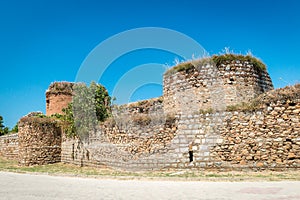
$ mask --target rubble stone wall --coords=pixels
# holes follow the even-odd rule
[[[0,137],[0,155],[13,158],[17,153],[20,165],[46,164],[60,161],[77,165],[99,167],[105,166],[124,170],[141,171],[171,169],[187,169],[242,170],[258,170],[269,169],[280,170],[300,168],[300,84],[280,89],[274,90],[271,79],[266,71],[255,67],[252,62],[235,60],[217,65],[210,64],[201,64],[164,74],[164,97],[118,106],[112,108],[113,116],[102,123],[85,140],[62,138],[62,132],[57,121],[50,118],[25,117],[20,120],[18,138],[14,135]],[[73,84],[63,83],[53,83],[46,94],[47,104],[47,116],[59,112],[71,101]]]
[[[27,166],[32,165],[39,165],[53,163],[61,161],[61,129],[55,120],[49,118],[29,117],[22,117],[19,122],[19,134],[18,132],[19,140],[19,164]]]
[[[16,132],[15,134],[11,134],[2,136],[0,138],[0,156],[4,157],[8,159],[14,159],[14,160],[18,159],[18,135]]]
[[[278,168],[282,169],[287,168],[300,168],[300,101],[296,103],[278,102],[271,104],[261,111],[251,112],[234,112],[226,113],[226,117],[224,119],[224,126],[220,134],[220,141],[217,145],[210,149],[210,154],[223,166],[231,168]]]
[[[120,124],[116,122],[104,123],[88,142],[80,142],[76,140],[68,140],[62,143],[62,162],[91,166],[107,166],[119,169],[140,171],[170,169],[187,169],[240,170],[257,170],[270,169],[275,170],[300,169],[300,97],[290,98],[279,97],[279,100],[272,100],[268,99],[254,110],[221,111],[217,112],[176,115],[171,121],[165,121],[164,127],[160,124],[150,126],[144,125],[140,126],[131,122]],[[131,115],[127,113],[127,118],[134,117],[142,113],[135,113]],[[282,90],[282,94],[286,94],[286,90]],[[279,94],[269,93],[270,96]],[[126,128],[126,124],[131,126]]]
[[[273,89],[273,85],[270,77],[267,71],[256,68],[251,62],[235,60],[234,61],[221,64],[217,66],[212,63],[204,64],[193,64],[196,65],[186,70],[178,71],[171,69],[170,73],[165,73],[164,78],[164,86],[163,90],[164,94],[164,106],[165,112],[182,113],[192,113],[201,109],[204,110],[212,108],[216,110],[223,110],[227,106],[236,104],[242,102],[247,102],[252,99],[263,93]]]

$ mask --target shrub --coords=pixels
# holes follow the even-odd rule
[[[138,115],[136,115],[132,117],[132,119],[133,123],[134,123],[141,126],[145,126],[150,124],[151,123],[151,119],[148,115],[142,114]]]
[[[234,105],[230,105],[226,107],[226,111],[230,112],[237,111],[254,111],[259,109],[261,104],[260,103],[259,101],[255,100],[252,101],[247,103],[245,102],[243,102],[239,104]]]
[[[200,108],[199,113],[204,115],[207,114],[211,114],[215,111],[211,108],[207,108],[209,109],[201,109]]]

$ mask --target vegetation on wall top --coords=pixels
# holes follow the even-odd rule
[[[292,105],[295,103],[300,101],[300,84],[297,84],[293,86],[287,86],[287,87],[269,91],[269,92],[265,93],[261,95],[249,102],[243,102],[239,104],[227,106],[226,111],[232,112],[233,111],[254,111],[258,110],[262,108],[266,105],[270,105],[271,103],[275,103],[279,101],[287,103],[287,104]]]
[[[26,116],[21,118],[19,121],[20,126],[23,126],[24,123],[29,124],[37,124],[41,126],[51,124],[56,124],[57,122],[54,118],[47,116],[43,114],[39,114],[41,115],[30,116]]]
[[[165,75],[169,75],[173,74],[177,72],[185,71],[187,72],[192,69],[196,68],[198,66],[202,66],[207,64],[211,64],[216,66],[217,67],[221,66],[223,64],[228,64],[233,62],[234,61],[247,62],[250,64],[252,64],[255,69],[259,71],[266,71],[267,69],[265,64],[260,60],[250,55],[243,55],[239,54],[225,53],[227,54],[219,55],[214,55],[211,57],[203,58],[198,60],[188,61],[180,63],[167,71],[166,71]]]
[[[249,55],[233,54],[225,54],[221,55],[213,55],[212,58],[213,62],[217,65],[215,66],[220,66],[221,64],[225,64],[230,63],[233,61],[240,60],[238,61],[244,62],[248,62],[252,64],[258,70],[262,71],[266,71],[266,66],[262,61],[257,58],[253,57],[254,56]]]
[[[67,94],[71,94],[73,93],[73,89],[74,83],[68,82],[54,82],[52,83],[51,83],[47,91],[46,90],[46,94],[51,94],[49,93],[56,94],[60,93]]]

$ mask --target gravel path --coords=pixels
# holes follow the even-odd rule
[[[264,200],[300,200],[300,182],[198,182],[192,181],[188,182],[176,181],[155,181],[123,180],[93,179],[83,178],[61,177],[42,175],[18,174],[14,173],[0,172],[0,200],[14,200],[18,199],[27,200],[34,200],[38,199],[47,200],[53,200],[60,199],[69,200],[81,199],[85,200],[104,199],[108,200],[113,199],[122,199],[126,200],[133,199],[143,200],[164,199],[192,199],[219,200],[223,199]]]

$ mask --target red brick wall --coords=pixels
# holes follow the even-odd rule
[[[63,94],[57,93],[59,94],[51,93],[49,94],[47,94],[46,101],[46,115],[49,116],[56,113],[62,114],[62,109],[67,107],[68,105],[72,100],[72,96],[69,94]]]

